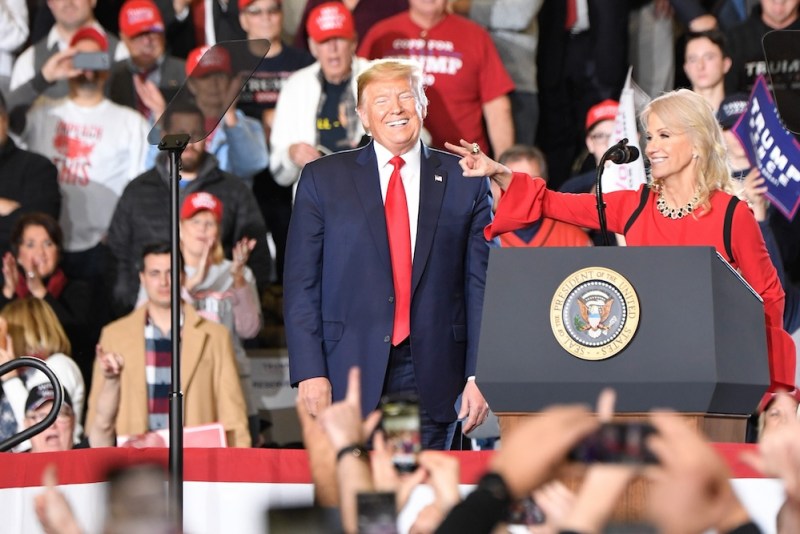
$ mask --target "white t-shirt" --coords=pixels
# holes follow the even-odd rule
[[[145,170],[145,160],[149,145],[145,142],[149,127],[145,119],[135,110],[118,105],[106,99],[93,107],[80,107],[68,98],[54,100],[42,96],[29,111],[23,139],[31,150],[45,156],[56,165],[62,194],[61,225],[64,232],[64,247],[66,251],[79,252],[95,247],[105,235],[118,200],[126,185]]]

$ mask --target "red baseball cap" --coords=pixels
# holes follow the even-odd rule
[[[187,76],[198,77],[202,77],[210,74],[222,72],[229,75],[232,74],[231,58],[227,49],[219,45],[212,47],[206,45],[192,50],[189,54],[186,61],[185,68]]]
[[[315,42],[320,43],[333,38],[342,38],[350,40],[355,40],[356,36],[354,23],[351,12],[340,2],[327,2],[318,6],[312,10],[307,21],[306,28],[309,35]]]
[[[616,101],[611,99],[607,99],[591,107],[587,113],[585,127],[587,133],[598,123],[605,120],[614,120],[617,114],[619,103]]]
[[[93,27],[90,26],[81,28],[74,34],[68,46],[74,46],[79,42],[85,40],[89,40],[93,41],[99,45],[102,51],[108,52],[108,41],[104,33]]]
[[[214,216],[217,222],[220,223],[222,219],[222,212],[223,208],[222,203],[217,197],[210,193],[206,192],[196,192],[191,194],[185,199],[181,208],[180,215],[181,220],[187,219],[192,217],[199,212],[205,210],[210,211]]]
[[[150,0],[128,0],[122,5],[119,16],[119,23],[120,33],[126,37],[133,38],[143,33],[154,32],[164,32],[164,24],[160,11],[154,2]]]

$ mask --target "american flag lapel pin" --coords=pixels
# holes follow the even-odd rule
[[[436,182],[443,182],[443,179],[441,175],[437,174],[435,174],[434,178]]]

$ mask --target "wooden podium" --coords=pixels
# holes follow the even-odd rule
[[[653,408],[669,408],[684,414],[688,424],[702,431],[714,442],[744,442],[747,416],[755,410],[769,383],[763,301],[711,247],[601,247],[597,248],[512,248],[491,250],[482,321],[477,374],[481,390],[500,421],[501,439],[524,419],[552,404],[582,403],[593,407],[600,390],[609,386],[617,390],[617,418],[643,419]],[[571,312],[565,303],[599,298],[597,288],[588,283],[586,273],[598,272],[614,287],[604,291],[615,300],[632,288],[636,298],[637,329],[625,339],[624,348],[606,359],[588,360],[572,355],[564,341],[558,325],[576,324],[575,331],[588,328],[578,312]],[[639,517],[647,490],[642,482],[633,485],[621,507],[621,517]],[[608,270],[626,281],[629,289],[616,292],[617,277],[608,275]],[[599,347],[605,341],[602,333],[589,341]],[[570,282],[575,273],[584,273]]]

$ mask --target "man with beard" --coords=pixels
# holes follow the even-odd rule
[[[69,95],[60,99],[40,98],[28,113],[27,124],[22,136],[30,150],[44,155],[56,165],[63,199],[60,221],[64,234],[64,255],[62,265],[68,277],[96,282],[100,288],[106,271],[107,249],[103,242],[116,202],[128,182],[144,170],[147,150],[146,138],[149,127],[143,117],[134,110],[115,104],[104,96],[104,88],[108,75],[108,70],[82,70],[69,67],[74,73],[68,78]],[[70,43],[70,50],[75,53],[108,54],[108,42],[104,34],[93,27],[86,27],[75,33]]]
[[[266,285],[270,271],[270,257],[266,242],[266,227],[253,194],[241,179],[220,169],[216,157],[206,151],[202,111],[190,102],[170,106],[161,120],[165,131],[172,134],[186,133],[198,141],[188,144],[181,156],[180,203],[193,192],[206,191],[219,198],[224,206],[220,228],[220,236],[226,256],[230,256],[233,245],[244,237],[254,238],[258,242],[247,263],[255,276],[260,289]],[[166,154],[162,153],[156,160],[155,166],[133,180],[125,189],[114,213],[108,233],[108,243],[116,263],[112,297],[115,315],[119,316],[128,312],[134,307],[139,289],[138,261],[145,246],[155,242],[169,240],[169,175]]]

